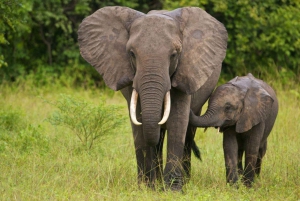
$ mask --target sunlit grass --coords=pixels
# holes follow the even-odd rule
[[[138,188],[136,176],[137,170],[133,142],[129,120],[118,130],[104,138],[90,150],[81,149],[81,144],[77,137],[66,128],[53,126],[45,120],[55,109],[52,105],[45,103],[44,99],[52,101],[58,100],[61,94],[68,94],[86,99],[87,101],[97,105],[100,96],[106,96],[107,103],[125,106],[120,115],[127,117],[126,102],[119,92],[115,93],[93,89],[72,88],[55,86],[48,86],[37,88],[29,85],[11,86],[0,86],[0,96],[1,114],[10,114],[15,121],[10,122],[15,129],[0,129],[0,200],[300,200],[300,154],[299,138],[300,124],[300,116],[299,97],[296,93],[300,91],[299,85],[288,89],[281,87],[276,88],[280,107],[278,117],[268,141],[268,149],[263,162],[261,177],[257,178],[252,189],[248,189],[242,186],[238,190],[225,184],[225,172],[222,145],[222,134],[218,134],[216,130],[211,128],[205,133],[199,128],[195,139],[201,151],[203,161],[201,162],[194,157],[192,159],[192,178],[184,187],[184,193],[153,191],[142,186]]]

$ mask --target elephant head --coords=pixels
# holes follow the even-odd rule
[[[208,108],[205,114],[199,117],[194,115],[191,111],[190,118],[190,124],[194,126],[203,127],[213,127],[220,128],[221,132],[230,126],[236,126],[235,129],[237,133],[242,133],[247,131],[267,118],[271,111],[272,105],[274,100],[268,92],[263,88],[261,84],[251,73],[243,77],[236,77],[227,83],[217,87],[211,96],[208,103]]]
[[[172,11],[152,12],[147,15],[129,8],[123,7],[105,7],[98,10],[94,13],[83,20],[79,27],[78,34],[78,40],[82,57],[92,65],[102,76],[107,86],[114,90],[118,90],[131,85],[133,88],[131,108],[131,118],[134,124],[140,125],[135,116],[135,108],[139,96],[140,103],[141,105],[143,130],[144,136],[149,145],[153,145],[158,142],[159,136],[160,125],[167,121],[168,115],[167,111],[163,116],[163,104],[164,100],[169,99],[169,91],[174,87],[188,94],[192,94],[196,91],[204,84],[215,69],[220,67],[226,53],[227,39],[227,32],[223,25],[204,11],[199,8],[182,8]],[[168,100],[165,106],[170,107]],[[164,109],[169,112],[170,108]]]

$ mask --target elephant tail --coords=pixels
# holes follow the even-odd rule
[[[192,149],[195,156],[196,157],[201,161],[202,161],[200,149],[199,148],[196,144],[195,140],[193,140],[192,145]]]

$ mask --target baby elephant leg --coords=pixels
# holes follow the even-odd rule
[[[243,166],[243,162],[244,146],[244,142],[242,138],[242,136],[237,134],[236,137],[237,137],[238,145],[238,172],[239,176],[242,176],[244,171]]]
[[[262,162],[262,158],[263,158],[266,152],[267,148],[267,140],[263,145],[263,146],[259,148],[259,152],[256,164],[256,167],[255,172],[258,177],[260,174]]]
[[[259,149],[260,143],[262,139],[263,133],[263,124],[259,124],[255,126],[252,129],[245,133],[246,137],[245,146],[245,166],[243,178],[243,181],[246,186],[251,187],[254,180],[254,178],[256,170],[257,162],[257,158],[259,153]]]
[[[225,160],[226,174],[226,182],[232,184],[236,183],[238,179],[238,172],[237,168],[238,158],[238,143],[236,137],[236,133],[232,130],[226,130],[228,131],[224,132],[223,143],[224,156]]]

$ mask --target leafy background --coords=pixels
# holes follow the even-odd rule
[[[282,79],[284,83],[294,79],[299,83],[300,33],[299,16],[300,4],[299,0],[268,0],[262,1],[240,0],[194,0],[190,1],[182,0],[131,0],[127,1],[121,0],[110,1],[106,0],[49,0],[45,1],[35,0],[1,0],[0,6],[0,82],[17,80],[33,73],[40,77],[40,83],[49,75],[55,78],[62,76],[67,72],[74,80],[73,85],[86,85],[93,84],[103,86],[101,79],[95,71],[82,59],[78,50],[77,39],[77,32],[78,26],[85,17],[103,6],[127,6],[146,13],[153,9],[161,9],[172,10],[179,7],[188,6],[197,6],[204,9],[224,24],[228,31],[229,37],[227,54],[223,66],[222,77],[227,79],[237,75],[244,75],[250,72],[258,77],[266,79],[270,77]],[[92,84],[88,81],[92,79]]]

